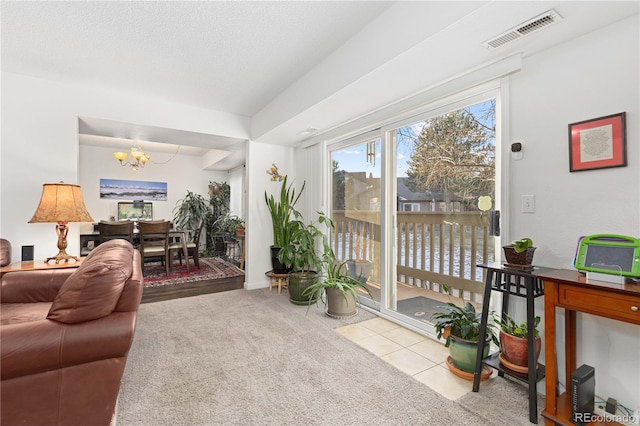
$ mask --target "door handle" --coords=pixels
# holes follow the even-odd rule
[[[500,236],[500,211],[496,210],[492,210],[490,214],[490,222],[489,235],[494,236]]]

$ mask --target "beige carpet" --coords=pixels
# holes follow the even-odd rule
[[[297,306],[290,303],[286,295],[265,290],[238,290],[147,304],[140,307],[135,339],[128,360],[118,405],[117,425],[401,425],[528,425],[526,389],[503,380],[482,387],[479,394],[468,395],[457,401],[450,401],[335,332],[333,328],[375,317],[363,310],[354,318],[338,320],[326,316],[320,308]]]

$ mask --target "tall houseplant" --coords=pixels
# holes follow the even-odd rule
[[[300,219],[294,220],[289,223],[290,233],[290,242],[281,248],[278,257],[281,263],[289,269],[288,286],[290,301],[295,304],[306,304],[316,301],[319,296],[317,292],[311,293],[304,293],[307,288],[317,283],[319,272],[322,268],[322,262],[321,255],[317,248],[318,239],[322,240],[323,246],[328,248],[328,242],[325,234],[313,223],[305,224],[300,215]],[[323,213],[319,213],[318,223],[325,223],[328,219]]]
[[[210,203],[212,212],[206,223],[207,235],[207,251],[217,256],[223,256],[225,253],[224,235],[227,225],[230,208],[230,185],[225,182],[219,182],[211,181],[209,184],[209,191]]]
[[[293,222],[301,218],[301,214],[294,208],[304,190],[306,182],[304,182],[299,192],[296,191],[292,183],[287,186],[287,176],[284,176],[278,199],[272,194],[269,196],[265,190],[265,200],[271,216],[273,232],[273,244],[271,247],[272,271],[280,274],[290,272],[279,260],[279,253],[282,248],[288,246],[292,239],[292,235],[294,228]]]
[[[206,220],[211,213],[210,206],[202,195],[187,191],[187,195],[182,199],[177,202],[173,210],[174,216],[173,220],[175,228],[187,231],[189,241],[192,240],[194,231],[198,228],[200,222]]]

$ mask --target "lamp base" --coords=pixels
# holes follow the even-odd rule
[[[55,264],[62,262],[67,262],[71,260],[77,261],[79,257],[68,255],[66,252],[67,243],[66,238],[68,231],[68,227],[66,226],[66,222],[59,222],[56,226],[56,230],[58,238],[57,247],[58,245],[59,253],[54,257],[50,257],[45,260],[45,264],[52,260],[55,260]]]
[[[45,260],[45,263],[49,263],[51,260],[55,260],[55,264],[57,264],[61,262],[70,262],[71,260],[76,261],[78,261],[78,257],[69,255],[63,250],[62,250],[54,257],[50,257]]]

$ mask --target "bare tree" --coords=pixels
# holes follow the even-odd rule
[[[444,194],[447,200],[455,196],[471,205],[481,195],[492,194],[494,189],[495,154],[493,141],[495,132],[494,105],[489,102],[488,107],[473,114],[470,109],[462,109],[425,121],[421,129],[411,128],[402,128],[400,136],[403,140],[413,141],[415,145],[407,173],[407,187],[413,191],[440,193]]]

